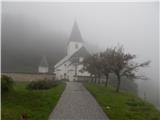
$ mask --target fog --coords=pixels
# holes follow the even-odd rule
[[[18,16],[18,19],[14,19],[14,21],[21,21],[21,23],[17,22],[16,26],[12,26],[13,31],[19,31],[17,25],[24,23],[22,22],[27,20],[27,25],[22,26],[24,34],[26,29],[30,32],[25,39],[21,33],[21,38],[19,42],[29,41],[29,39],[35,37],[33,45],[35,49],[36,49],[36,44],[41,41],[41,42],[45,43],[48,48],[52,47],[51,40],[55,44],[64,44],[64,42],[67,42],[69,36],[74,22],[76,20],[78,24],[84,41],[89,44],[102,51],[109,47],[115,46],[118,44],[124,45],[125,51],[137,55],[136,62],[141,62],[151,60],[150,66],[146,68],[140,69],[139,74],[142,74],[148,77],[148,80],[135,80],[138,85],[138,92],[141,97],[144,98],[144,94],[146,94],[145,98],[149,101],[153,103],[157,106],[160,106],[160,92],[159,69],[159,44],[158,40],[159,34],[158,26],[159,22],[159,6],[157,2],[137,3],[65,3],[25,2],[22,3],[18,2],[10,3],[12,2],[2,2],[2,33],[9,31],[3,24],[6,20],[10,20],[12,23],[12,17]],[[53,35],[58,36],[52,40],[52,32],[53,30]],[[6,39],[3,39],[3,33],[2,36],[2,46]],[[55,62],[59,60],[64,54],[62,52],[62,56],[58,57]],[[37,38],[43,33],[43,40],[41,37]],[[55,50],[52,54],[51,55],[56,56]],[[50,34],[50,39],[48,43],[47,39]],[[6,15],[11,17],[3,19]],[[40,48],[36,50],[39,51],[42,52]],[[16,46],[17,50],[20,46]],[[31,27],[27,28],[29,24]],[[9,42],[5,44],[11,44]],[[3,65],[3,59],[2,61],[2,67]],[[52,68],[55,63],[52,64]]]

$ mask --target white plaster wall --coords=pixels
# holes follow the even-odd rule
[[[60,80],[64,78],[64,73],[66,72],[65,69],[65,65],[63,64],[61,65],[55,69],[56,77],[57,80]]]
[[[70,80],[71,81],[73,81],[77,79],[74,77],[75,73],[75,66],[69,63],[71,62],[69,61],[67,62],[66,62],[57,68],[55,70],[56,75],[56,79],[59,80],[64,79],[65,75],[64,77],[64,73],[66,73],[66,78]],[[81,64],[77,66],[77,75],[82,76],[91,76],[89,75],[91,74],[86,71],[83,72],[83,73],[79,71],[83,68],[83,65]]]
[[[83,65],[82,64],[78,65],[77,71],[78,69],[78,75],[81,76],[90,76],[90,73],[86,71],[80,72],[83,68]]]
[[[56,77],[57,80],[60,80],[65,78],[69,79],[69,75],[68,70],[70,68],[70,64],[69,66],[70,62],[68,61],[66,62],[55,69]],[[64,76],[64,73],[66,73],[66,76]]]
[[[79,62],[83,62],[84,58],[82,57],[80,57],[79,60]]]
[[[38,72],[41,73],[48,73],[48,67],[43,67],[41,66],[38,68]]]
[[[72,54],[78,50],[82,47],[82,43],[76,42],[71,41],[68,46],[67,51],[67,55],[71,55]],[[77,43],[78,47],[78,48],[75,47]]]
[[[75,77],[74,78],[75,72],[75,66],[73,65],[69,65],[68,70],[69,79],[70,81],[74,81]]]

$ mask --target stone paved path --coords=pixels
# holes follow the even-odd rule
[[[50,114],[49,119],[50,120],[109,120],[103,111],[97,103],[95,99],[93,97],[84,87],[81,83],[77,82],[67,82],[67,84],[66,88],[61,97],[57,105],[52,113]]]

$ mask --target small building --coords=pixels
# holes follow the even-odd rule
[[[38,68],[38,72],[41,73],[48,73],[48,64],[47,60],[45,56],[43,56],[39,66]]]
[[[67,55],[54,66],[55,73],[56,75],[56,79],[59,80],[63,79],[67,79],[71,81],[76,81],[81,79],[85,80],[84,79],[90,76],[90,73],[86,72],[88,71],[81,70],[83,69],[83,65],[82,63],[84,58],[90,55],[90,54],[87,50],[84,45],[84,40],[83,42],[82,37],[80,31],[76,22],[75,22],[73,26],[71,34],[69,40],[67,44]]]

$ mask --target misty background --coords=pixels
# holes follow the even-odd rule
[[[158,57],[159,53],[158,40],[159,35],[158,24],[159,20],[158,16],[159,8],[158,2],[136,3],[137,2],[129,3],[62,3],[28,2],[2,2],[2,68],[2,72],[37,72],[42,56],[45,55],[47,58],[49,64],[50,72],[52,72],[55,64],[62,58],[65,56],[67,46],[66,46],[74,21],[76,20],[79,26],[85,44],[91,52],[102,51],[109,47],[115,46],[118,44],[124,45],[125,51],[137,55],[136,62],[141,62],[151,60],[151,63],[149,67],[142,69],[140,69],[139,74],[147,75],[148,79],[147,81],[140,80],[136,80],[138,87],[138,93],[143,99],[145,94],[147,100],[153,103],[157,106],[160,106],[160,85],[158,72],[159,70],[159,62]]]

